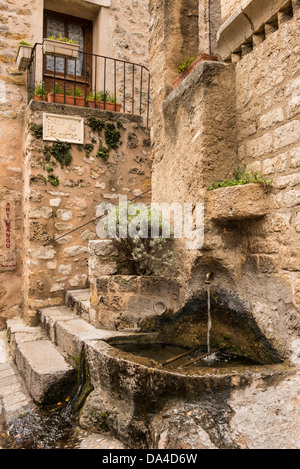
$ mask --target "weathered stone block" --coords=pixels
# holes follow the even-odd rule
[[[263,160],[263,174],[266,175],[273,174],[277,172],[282,172],[286,170],[288,161],[288,155],[289,154],[285,153],[283,154],[278,156],[274,158],[268,159]]]
[[[123,292],[136,292],[138,289],[138,277],[134,276],[125,276],[122,275],[118,276],[114,276],[110,278],[109,287],[112,292],[118,291]]]
[[[155,315],[154,305],[154,301],[153,297],[149,297],[138,295],[132,295],[128,300],[128,312],[133,315],[139,318],[143,318],[147,316]]]
[[[272,135],[268,133],[269,134],[266,134],[261,137],[256,138],[248,142],[246,146],[247,155],[256,158],[269,153],[273,150],[273,140]]]
[[[92,240],[90,241],[89,242],[89,252],[91,256],[95,256],[108,257],[113,256],[118,254],[111,240]]]
[[[246,219],[256,218],[265,215],[268,211],[267,196],[263,187],[259,184],[247,184],[249,185],[244,185],[221,188],[209,192],[207,212],[208,216],[214,221],[224,221]]]
[[[51,402],[55,402],[58,397],[58,391],[63,382],[66,384],[66,380],[70,380],[74,372],[71,366],[67,364],[62,356],[56,349],[52,343],[47,340],[40,340],[36,341],[22,342],[18,344],[16,351],[16,364],[21,375],[27,384],[30,393],[35,402],[42,403],[51,398]]]
[[[88,278],[86,274],[78,274],[71,278],[69,281],[70,286],[74,287],[85,288],[87,283]]]
[[[285,193],[283,201],[286,207],[292,207],[300,204],[300,190],[292,190]]]
[[[101,261],[99,257],[94,256],[89,258],[89,263],[88,261],[89,269],[89,274],[90,276],[99,277],[103,276],[112,275],[116,273],[117,271],[117,265],[115,261],[111,261],[105,260]]]
[[[41,247],[41,248],[33,250],[30,251],[30,255],[32,258],[48,260],[46,259],[53,259],[55,256],[55,252],[51,246],[51,248]]]
[[[104,277],[106,276],[102,276],[96,279],[96,287],[98,292],[101,293],[106,293],[108,290],[108,286],[110,278],[110,276]]]
[[[179,302],[182,285],[179,279],[173,278],[162,277],[150,276],[140,276],[140,290],[141,294],[152,295],[156,297],[159,296],[163,298],[172,299]]]
[[[289,145],[299,141],[300,127],[300,121],[298,120],[294,120],[282,126],[274,131],[274,142],[275,148],[281,148]]]
[[[88,248],[86,246],[82,245],[76,245],[64,249],[63,254],[66,257],[74,257],[87,252],[88,250]]]
[[[36,219],[40,218],[49,219],[52,215],[52,209],[50,208],[44,207],[40,207],[38,208],[34,208],[30,210],[28,216],[32,219]]]
[[[277,108],[273,110],[264,115],[260,118],[260,128],[264,129],[270,127],[271,127],[279,123],[284,121],[284,116],[282,108]]]
[[[63,209],[59,209],[58,211],[57,209],[56,216],[57,218],[62,221],[68,221],[72,219],[73,217],[73,215],[72,211]]]
[[[297,279],[294,286],[294,299],[295,305],[299,307],[300,305],[300,279]]]
[[[300,232],[300,212],[296,212],[298,213],[296,214],[294,224],[295,222],[295,230],[298,232]]]

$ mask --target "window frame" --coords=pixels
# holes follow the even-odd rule
[[[91,86],[92,76],[92,61],[93,39],[93,22],[89,20],[53,11],[45,9],[44,12],[43,37],[47,39],[47,19],[52,18],[65,22],[65,37],[68,37],[68,23],[77,24],[85,28],[85,39],[84,52],[88,52],[85,56],[84,69],[88,72],[88,76],[76,75],[76,82],[84,84],[87,86]],[[55,74],[56,79],[61,79],[70,82],[75,82],[75,75],[56,71]],[[54,77],[54,72],[52,72],[46,68],[46,57],[44,57],[43,66],[43,76],[50,79]],[[65,68],[66,66],[66,59],[65,60]]]

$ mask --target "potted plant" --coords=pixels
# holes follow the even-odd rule
[[[20,71],[26,71],[28,68],[31,58],[32,50],[32,46],[26,42],[24,41],[20,41],[18,45],[17,55],[16,60],[19,72]]]
[[[226,179],[222,181],[213,182],[209,189],[207,201],[208,212],[212,220],[220,222],[224,222],[234,220],[251,219],[260,217],[266,214],[268,211],[269,202],[266,194],[272,189],[273,180],[268,180],[258,172],[250,173],[246,173],[246,165],[241,169],[234,170],[233,179]]]
[[[45,86],[45,83],[41,84],[36,85],[34,95],[34,99],[38,101],[46,101],[46,97],[48,93]]]
[[[57,36],[53,36],[43,39],[43,52],[45,55],[49,55],[61,57],[71,59],[77,59],[80,45],[75,41],[71,39],[64,37],[60,34]]]
[[[84,106],[85,102],[85,98],[81,95],[84,94],[81,92],[83,91],[78,88],[74,89],[76,90],[66,90],[65,103],[66,104],[71,105]]]
[[[219,61],[218,56],[209,54],[202,53],[198,57],[197,55],[193,55],[185,57],[183,61],[178,64],[176,70],[175,70],[178,75],[172,84],[174,90],[176,89],[183,80],[203,61]]]
[[[87,100],[87,104],[89,108],[95,108],[104,110],[120,112],[121,106],[121,104],[117,103],[116,102],[116,97],[108,92],[105,92],[105,94],[102,90],[101,92],[94,92],[90,93]]]
[[[48,94],[48,102],[50,103],[54,103],[65,104],[65,96],[63,93],[62,87],[58,84],[56,83],[53,89]]]

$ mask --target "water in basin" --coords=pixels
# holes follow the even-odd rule
[[[163,363],[188,351],[188,349],[180,346],[156,343],[151,344],[125,343],[115,344],[114,346],[122,351],[153,360],[158,363]],[[217,351],[210,356],[199,360],[191,364],[190,366],[197,367],[221,368],[241,366],[253,366],[259,364],[248,358],[232,355],[222,351]],[[191,350],[190,354],[168,364],[164,366],[164,368],[175,369],[182,367],[190,361],[206,353],[207,349],[205,346],[196,351]],[[189,367],[184,367],[185,369],[189,369]]]

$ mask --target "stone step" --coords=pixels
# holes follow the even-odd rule
[[[98,329],[79,317],[66,306],[56,307],[44,308],[39,311],[40,325],[42,330],[47,336],[62,352],[70,363],[76,364],[86,341],[95,340],[106,340],[110,338],[122,335],[123,333]]]
[[[23,379],[33,400],[39,404],[51,402],[57,402],[61,397],[62,389],[65,393],[69,387],[73,384],[75,376],[75,372],[73,368],[60,353],[55,346],[46,336],[42,331],[40,327],[30,327],[25,324],[21,318],[17,317],[7,321],[7,335],[10,343],[12,355],[20,375]]]
[[[81,317],[88,322],[90,322],[90,317],[93,312],[93,310],[90,305],[90,289],[82,289],[80,290],[71,290],[66,292],[65,299],[65,304],[77,315]]]
[[[14,419],[17,414],[25,412],[28,407],[32,408],[34,404],[21,377],[19,375],[8,348],[7,341],[7,336],[5,332],[0,332],[0,426],[3,425],[2,429],[4,432],[4,425],[9,426],[10,422]]]

